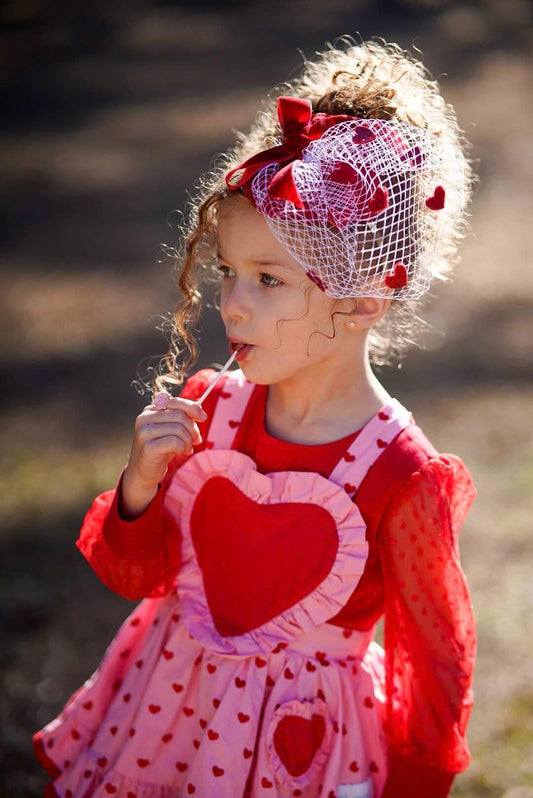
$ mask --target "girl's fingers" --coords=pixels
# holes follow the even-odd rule
[[[194,432],[191,425],[191,429],[185,423],[177,422],[168,422],[166,423],[150,423],[143,426],[140,432],[140,437],[144,444],[146,444],[169,436],[181,439],[187,446],[191,445],[194,439]]]
[[[169,413],[170,411],[181,410],[190,418],[201,423],[208,418],[207,414],[200,405],[196,402],[178,397],[171,397],[166,410],[155,411],[159,413]],[[153,410],[153,404],[149,407]]]
[[[147,443],[147,448],[149,448],[152,453],[160,455],[167,454],[177,455],[182,454],[188,454],[192,453],[192,443],[176,435],[169,434],[152,440]]]

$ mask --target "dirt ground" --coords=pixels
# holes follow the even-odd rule
[[[526,0],[457,3],[440,0],[238,2],[95,1],[87,7],[65,2],[11,1],[1,10],[0,86],[5,122],[0,138],[0,160],[3,178],[1,231],[0,368],[2,377],[0,545],[4,566],[0,583],[0,643],[2,722],[0,797],[28,798],[41,795],[45,781],[31,754],[30,735],[57,713],[70,694],[92,672],[118,625],[133,606],[104,589],[73,546],[83,514],[95,493],[112,486],[127,456],[132,421],[144,402],[130,385],[149,359],[166,348],[158,327],[176,295],[160,243],[175,243],[179,209],[213,155],[232,142],[232,129],[245,129],[265,92],[299,65],[298,47],[309,55],[340,34],[376,35],[420,48],[471,141],[480,177],[469,234],[456,280],[442,290],[426,314],[433,330],[424,337],[425,351],[413,350],[401,368],[381,372],[385,385],[411,408],[437,448],[461,455],[473,473],[480,495],[462,533],[462,561],[470,583],[479,626],[479,652],[470,735],[472,765],[454,782],[454,798],[530,798],[533,794],[533,538],[530,531],[533,508],[533,260],[530,241],[533,171],[532,5]],[[200,366],[225,358],[225,343],[213,312],[204,321]]]

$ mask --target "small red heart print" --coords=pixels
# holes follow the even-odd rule
[[[245,686],[246,682],[245,680],[241,679],[238,677],[236,677],[235,680],[235,684],[237,688],[242,688]]]
[[[390,419],[390,417],[386,412],[382,411],[381,410],[378,414],[378,418],[381,420],[385,421]]]
[[[292,671],[291,671],[289,667],[285,668],[284,675],[285,679],[286,679],[290,680],[294,678],[294,675]]]
[[[348,452],[345,452],[344,456],[343,454],[343,459],[347,462],[351,462],[355,461],[356,457],[352,454]]]
[[[149,708],[150,713],[155,714],[159,713],[161,709],[161,706],[159,705],[150,704],[148,708]]]
[[[266,681],[266,686],[269,687],[273,687],[275,683],[273,679],[270,675],[268,675]]]
[[[354,493],[356,490],[356,486],[350,483],[346,482],[344,485],[344,488],[347,493]]]
[[[202,654],[199,654],[194,661],[194,665],[198,666],[202,661]]]
[[[108,761],[106,757],[99,757],[97,760],[97,765],[102,768],[104,768],[107,764]]]
[[[425,203],[427,207],[431,210],[436,211],[443,209],[445,205],[445,190],[441,185],[437,185],[432,196],[426,199]]]
[[[131,728],[129,732],[129,736],[130,738],[134,737],[136,732],[135,728]]]
[[[384,211],[388,206],[388,194],[387,190],[379,185],[375,190],[374,194],[367,204],[367,209],[372,215],[376,215]]]
[[[91,701],[87,701],[82,704],[82,708],[86,710],[88,710],[92,709],[93,706],[93,702]]]
[[[192,716],[194,714],[194,710],[193,708],[185,707],[183,709],[184,714],[188,717]]]
[[[359,767],[357,762],[356,761],[352,761],[350,764],[349,768],[351,772],[357,773],[359,771]]]
[[[180,693],[184,689],[182,684],[174,683],[172,685],[173,690],[177,693]]]
[[[105,785],[105,789],[108,794],[115,794],[117,791],[117,787],[111,783],[106,783]]]
[[[274,785],[273,784],[268,778],[264,777],[262,777],[261,782],[261,786],[266,789],[270,788]]]
[[[65,798],[73,798],[72,790],[68,789],[65,794]]]
[[[176,613],[172,615],[172,621],[174,622],[178,622],[180,619],[180,614]]]
[[[72,729],[71,734],[72,738],[75,740],[81,739],[80,738],[81,735],[77,729]]]
[[[199,720],[199,723],[202,729],[205,729],[207,726],[208,725],[206,720],[202,718],[202,719]]]
[[[137,798],[137,794],[132,792],[133,791],[128,791],[126,798]]]
[[[223,390],[222,390],[220,394],[220,397],[223,399],[231,398],[232,395],[231,392],[227,392]]]
[[[164,658],[168,660],[172,659],[174,657],[174,653],[173,652],[166,649],[163,649],[162,653]]]
[[[216,709],[219,707],[220,703],[220,699],[216,698],[214,698],[212,702],[215,709]]]
[[[187,786],[187,790],[188,794],[194,794],[196,789],[194,785],[192,783],[188,783]]]
[[[306,666],[307,671],[311,672],[315,672],[317,669],[315,665],[312,663],[313,662],[307,661]]]
[[[249,749],[245,748],[244,747],[243,754],[244,758],[247,759],[252,757],[253,751]]]
[[[185,772],[188,766],[186,763],[180,762],[176,762],[176,767],[179,772]]]
[[[122,659],[125,659],[130,655],[131,651],[131,649],[125,649],[127,650],[123,650],[120,654],[120,658]]]
[[[346,639],[350,638],[353,634],[353,630],[349,629],[343,629],[343,637],[347,638]]]
[[[132,619],[130,623],[131,626],[135,627],[139,625],[140,623],[140,619],[141,618],[137,617],[133,619]]]
[[[356,128],[356,129],[354,134],[352,138],[353,143],[358,144],[367,143],[372,141],[377,137],[367,126],[361,125]]]
[[[92,770],[85,770],[83,774],[84,776],[84,778],[89,778],[92,774]]]
[[[112,687],[113,691],[117,692],[120,688],[122,684],[122,680],[117,680],[113,683]]]
[[[267,663],[266,660],[262,659],[261,657],[257,656],[255,659],[255,663],[258,668],[262,668],[265,667]]]
[[[238,714],[238,719],[240,723],[245,723],[249,721],[250,720],[250,716],[247,714],[240,712]]]
[[[220,734],[211,729],[209,729],[207,733],[209,740],[214,741],[218,739]]]
[[[364,702],[364,706],[368,708],[372,708],[374,705],[373,700],[369,697],[365,697]]]
[[[139,767],[144,769],[145,768],[149,765],[149,760],[145,758],[138,758],[137,760],[137,764]]]
[[[127,703],[129,702],[131,698],[131,694],[129,693],[127,693],[123,695],[123,700],[126,704]]]
[[[214,442],[212,441],[206,441],[205,444],[205,448],[208,449],[212,449],[214,446]]]
[[[333,724],[333,729],[335,733],[339,733],[339,726],[337,721],[334,721]]]
[[[357,178],[357,173],[351,165],[345,162],[337,162],[330,174],[330,180],[339,184],[349,184],[354,182]]]
[[[386,286],[392,289],[399,289],[405,287],[408,281],[407,270],[404,264],[399,261],[395,263],[393,270],[386,275],[384,281]]]
[[[208,663],[207,666],[207,671],[211,674],[212,674],[217,670],[217,666],[211,663]]]
[[[212,769],[213,773],[215,777],[219,777],[223,776],[225,772],[224,769],[219,767],[215,765]]]
[[[321,699],[322,701],[326,701],[325,696],[322,690],[320,688],[317,693],[317,698]]]
[[[167,733],[163,735],[162,736],[161,738],[164,743],[166,743],[173,739],[173,734],[171,733]]]
[[[141,668],[143,664],[143,660],[142,659],[135,661],[135,666],[139,669]]]
[[[377,446],[382,449],[386,448],[388,444],[387,443],[387,442],[379,438],[377,441]]]
[[[377,765],[374,761],[371,761],[369,768],[371,772],[378,772],[379,769]]]
[[[47,748],[51,749],[54,745],[54,740],[52,739],[47,742]]]
[[[195,739],[193,740],[193,744],[196,750],[198,750],[200,746],[200,741]]]
[[[240,423],[238,420],[229,420],[228,425],[229,423],[230,428],[234,429],[238,427]]]

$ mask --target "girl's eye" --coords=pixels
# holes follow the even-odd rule
[[[266,273],[261,273],[261,280],[266,286],[273,287],[277,286],[282,285],[282,281]]]
[[[217,267],[223,279],[225,279],[234,276],[234,274],[232,270],[227,266],[218,263]]]

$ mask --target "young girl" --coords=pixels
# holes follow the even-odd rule
[[[455,118],[420,65],[391,45],[346,43],[341,49],[327,49],[274,104],[269,103],[207,185],[188,237],[180,283],[184,297],[175,314],[175,337],[152,402],[137,418],[130,458],[116,489],[98,497],[85,519],[78,546],[105,584],[128,599],[144,599],[123,624],[96,672],[69,701],[61,715],[35,736],[37,755],[52,777],[46,796],[139,798],[269,796],[323,796],[345,798],[447,796],[454,776],[470,762],[464,734],[470,712],[475,636],[472,610],[458,554],[457,534],[475,493],[467,471],[457,457],[439,455],[406,410],[379,384],[370,367],[411,338],[416,302],[451,265],[472,181]],[[187,381],[179,399],[165,389],[182,381],[181,342],[195,355],[190,328],[200,312],[200,283],[215,268],[222,278],[220,309],[229,343],[241,369],[226,372],[213,388],[214,371],[199,371]],[[384,652],[372,639],[376,622],[384,613]]]

